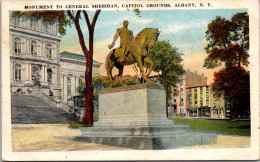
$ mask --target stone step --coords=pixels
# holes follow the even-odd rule
[[[11,97],[11,119],[12,124],[44,124],[65,123],[73,123],[78,122],[78,119],[73,116],[73,115],[68,113],[62,109],[56,108],[54,108],[50,105],[42,100],[42,99],[32,95],[24,95],[12,94]]]
[[[111,136],[113,135],[107,136],[77,136],[73,138],[74,140],[102,144],[124,147],[143,150],[151,150],[170,149],[184,147],[195,145],[211,144],[216,143],[216,140],[217,134],[199,133],[193,132],[189,132],[187,133],[183,133],[170,135],[158,136]]]
[[[81,130],[83,136],[154,136],[171,135],[175,134],[186,133],[189,127],[189,125],[174,125],[172,126],[145,126],[125,127],[80,127],[80,131]]]
[[[72,116],[72,115],[65,112],[64,110],[60,109],[56,109],[48,107],[24,107],[18,106],[20,107],[12,107],[11,110],[12,124],[43,124],[66,123],[74,123],[78,121]]]
[[[39,98],[33,95],[26,95],[12,94],[11,97],[11,106],[16,106],[33,107],[46,107],[51,106]]]

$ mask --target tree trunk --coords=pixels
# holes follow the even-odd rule
[[[85,84],[86,88],[85,93],[85,100],[86,106],[85,119],[84,124],[92,126],[93,124],[93,89],[92,76],[93,56],[93,44],[94,30],[95,24],[97,20],[99,14],[101,10],[97,10],[93,18],[92,23],[90,23],[87,11],[83,11],[84,16],[88,27],[89,33],[89,51],[87,48],[85,44],[84,38],[80,26],[79,19],[81,11],[82,10],[78,10],[76,13],[75,18],[73,15],[71,11],[67,11],[68,14],[70,18],[74,23],[78,34],[80,44],[83,52],[86,58],[86,63],[85,80]]]
[[[89,51],[86,56],[86,65],[85,78],[86,92],[85,96],[86,100],[86,108],[85,119],[84,124],[87,125],[93,125],[93,92],[92,75],[93,57],[93,35],[94,33],[92,28],[90,31],[89,29]]]

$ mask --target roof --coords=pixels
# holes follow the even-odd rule
[[[66,51],[64,51],[60,53],[60,57],[63,58],[65,58],[77,60],[86,61],[86,57],[84,55],[70,52]],[[103,64],[95,60],[93,60],[93,64]]]

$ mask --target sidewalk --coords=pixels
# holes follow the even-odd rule
[[[67,124],[19,124],[15,125],[12,125],[12,145],[13,151],[77,151],[82,150],[80,151],[89,150],[131,150],[127,148],[97,144],[70,140],[69,138],[73,136],[77,136],[81,134],[80,130],[76,129],[69,129]],[[188,148],[195,148],[216,147],[250,147],[250,137],[246,136],[224,135],[217,135],[217,144],[206,145],[202,145],[187,147]]]
[[[69,151],[92,150],[104,150],[127,149],[129,148],[124,148],[112,146],[103,145],[91,143],[74,141],[69,139],[68,137],[77,136],[81,134],[80,130],[76,129],[68,129],[69,124],[22,124],[12,125],[12,145],[13,151]]]

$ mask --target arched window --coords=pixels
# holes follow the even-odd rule
[[[20,38],[15,38],[14,43],[14,52],[17,54],[21,54],[21,42]]]
[[[31,55],[34,55],[32,56],[37,55],[37,45],[36,41],[32,41],[30,46],[31,48]]]
[[[46,55],[48,59],[51,59],[52,57],[52,49],[50,44],[47,44],[46,47]]]
[[[14,77],[15,81],[21,81],[21,65],[19,64],[15,64],[14,69]]]
[[[52,70],[51,69],[47,69],[47,79],[48,83],[51,83],[52,81]]]

